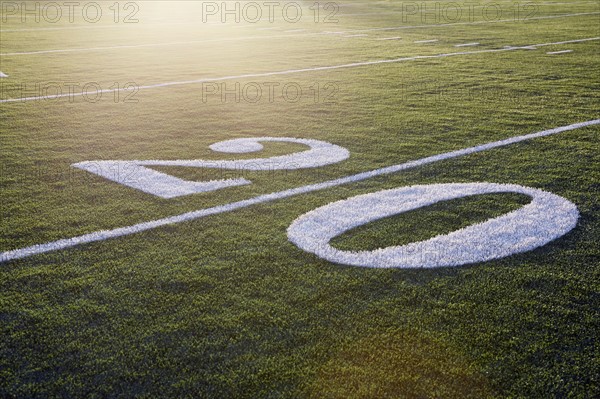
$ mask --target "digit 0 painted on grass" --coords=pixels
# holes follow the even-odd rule
[[[335,263],[372,268],[425,268],[457,266],[500,258],[535,249],[567,233],[576,226],[579,214],[575,205],[562,197],[540,190],[522,186],[487,183],[457,183],[453,184],[439,184],[405,187],[362,195],[329,204],[307,213],[296,219],[288,229],[288,238],[298,247],[319,257]],[[400,246],[395,246],[369,251],[345,251],[334,248],[329,244],[330,240],[352,229],[377,220],[453,199],[490,193],[520,193],[531,197],[532,201],[519,209],[495,218],[443,235],[439,235],[431,239]]]

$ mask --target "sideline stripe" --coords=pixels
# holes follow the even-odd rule
[[[326,34],[351,34],[357,32],[365,32],[408,29],[446,27],[456,25],[475,25],[492,23],[515,22],[522,22],[512,19],[504,19],[506,20],[464,22],[454,23],[407,26],[398,27],[351,29],[346,31],[334,32],[324,32],[308,33],[289,35],[265,36],[251,36],[191,41],[168,42],[164,43],[153,43],[133,45],[106,46],[87,48],[61,49],[40,50],[23,52],[3,53],[0,56],[13,56],[43,54],[56,53],[66,53],[92,51],[112,50],[123,49],[166,46],[169,45],[205,43],[227,41],[236,41],[260,39],[270,39],[291,37],[312,36],[316,36]],[[586,15],[593,15],[600,14],[600,12],[591,12],[589,13],[565,14],[559,15],[527,18],[527,21],[532,20],[548,19]],[[259,30],[272,29],[270,28],[260,28]],[[11,30],[0,30],[0,32],[6,32]]]
[[[73,247],[78,245],[106,240],[149,230],[162,226],[175,224],[198,219],[204,217],[228,212],[254,205],[334,187],[345,184],[361,181],[374,177],[389,174],[440,161],[480,152],[532,139],[551,135],[584,127],[600,124],[600,119],[597,119],[560,127],[539,132],[510,138],[485,144],[431,156],[412,161],[356,174],[345,177],[264,195],[232,203],[194,211],[156,220],[110,230],[103,230],[71,238],[31,246],[19,249],[7,251],[0,254],[0,262],[4,262],[27,257],[34,255]]]
[[[572,40],[523,46],[510,46],[498,49],[491,49],[472,51],[466,51],[433,55],[426,55],[380,60],[359,62],[329,66],[325,66],[260,73],[253,73],[212,78],[202,78],[194,80],[166,82],[136,87],[124,87],[116,89],[105,89],[96,91],[101,94],[137,90],[151,89],[156,88],[214,82],[229,80],[284,75],[303,73],[308,72],[323,71],[358,67],[425,59],[431,59],[467,55],[490,53],[505,52],[536,47],[591,41],[600,39],[600,37],[589,38]],[[1,99],[0,103],[20,102],[79,97],[88,94],[83,92],[17,98]]]

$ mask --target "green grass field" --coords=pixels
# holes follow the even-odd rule
[[[600,394],[600,147],[599,124],[481,152],[128,235],[0,262],[0,397],[31,398],[129,397],[250,398],[593,398]],[[73,23],[66,16],[52,24],[49,8],[38,23],[31,14],[22,22],[18,2],[1,1],[0,56],[0,110],[1,252],[9,251],[99,231],[115,229],[343,177],[482,144],[600,118],[600,6],[597,1],[461,3],[348,0],[320,5],[316,23],[313,1],[281,2],[273,21],[221,20],[219,13],[204,20],[202,1],[146,1],[119,4],[118,24],[113,19],[113,2],[97,1],[104,15],[94,24],[76,8]],[[565,235],[531,251],[484,262],[437,268],[365,268],[329,262],[290,243],[286,230],[296,218],[316,208],[357,195],[406,186],[471,182],[515,184],[547,191],[573,202],[581,213],[576,227]],[[266,142],[261,152],[234,155],[212,151],[208,146],[222,140],[269,136],[322,140],[348,149],[351,157],[339,163],[307,169],[258,171],[159,166],[154,169],[191,182],[244,177],[253,184],[164,199],[70,166],[75,163],[94,160],[236,160],[286,155],[307,149],[299,143]],[[513,193],[493,193],[449,200],[362,225],[332,239],[331,246],[346,251],[367,251],[426,240],[514,211],[529,203],[530,197]],[[281,16],[284,3],[300,4],[304,13],[297,23]],[[450,5],[461,7],[462,15],[451,13]],[[323,21],[333,11],[338,22]],[[130,13],[137,23],[122,23]],[[226,97],[212,91],[225,89]]]

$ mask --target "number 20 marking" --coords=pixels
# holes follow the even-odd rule
[[[253,138],[234,139],[216,143],[209,147],[214,151],[229,153],[247,153],[259,151],[263,149],[261,142],[287,142],[308,145],[309,150],[288,155],[274,157],[224,161],[192,160],[180,160],[166,161],[162,160],[104,161],[86,161],[71,165],[121,184],[166,199],[199,193],[214,191],[219,189],[250,184],[252,183],[244,178],[215,180],[204,182],[188,181],[148,168],[152,166],[171,166],[253,171],[284,170],[291,170],[316,167],[336,163],[349,158],[349,153],[345,148],[318,140],[290,138],[263,137]]]
[[[575,205],[564,198],[541,190],[517,185],[506,185],[490,183],[453,183],[405,187],[356,196],[320,207],[297,218],[287,230],[289,240],[299,248],[331,262],[348,265],[376,268],[424,268],[458,266],[492,260],[532,250],[564,235],[576,226],[579,214]],[[261,142],[287,142],[307,145],[310,150],[277,157],[224,161],[187,160],[165,161],[89,161],[78,163],[74,166],[135,189],[164,198],[172,198],[190,194],[214,191],[223,188],[251,184],[247,179],[228,179],[203,182],[187,181],[147,168],[151,166],[175,166],[255,171],[310,168],[336,163],[349,158],[349,153],[345,148],[318,140],[290,138],[263,137],[228,140],[211,145],[211,150],[228,153],[248,153],[263,149]],[[533,199],[530,203],[514,211],[450,233],[406,245],[383,248],[372,251],[341,251],[329,245],[330,240],[347,231],[370,222],[452,199],[475,195],[506,192],[526,194]]]

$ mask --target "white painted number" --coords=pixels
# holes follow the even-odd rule
[[[296,245],[303,250],[335,263],[374,268],[426,268],[456,266],[486,261],[532,250],[566,234],[576,226],[579,214],[575,205],[562,197],[541,190],[515,185],[505,185],[489,183],[457,183],[406,187],[357,196],[318,208],[297,218],[288,229],[288,238]],[[336,249],[329,244],[330,240],[354,228],[376,220],[452,199],[488,193],[521,193],[531,197],[532,201],[519,209],[479,224],[475,224],[448,234],[437,236],[428,240],[369,251],[345,251]]]
[[[266,158],[220,161],[196,160],[130,160],[85,161],[71,165],[98,175],[126,186],[163,198],[173,198],[203,192],[208,192],[224,188],[251,184],[251,182],[243,178],[214,180],[204,182],[188,181],[148,168],[154,166],[171,166],[221,169],[243,171],[291,170],[318,167],[339,162],[348,158],[350,154],[345,148],[322,141],[307,139],[266,137],[227,140],[209,146],[214,151],[229,153],[246,153],[255,152],[263,149],[261,142],[285,142],[303,144],[311,148],[308,150],[288,155]]]

